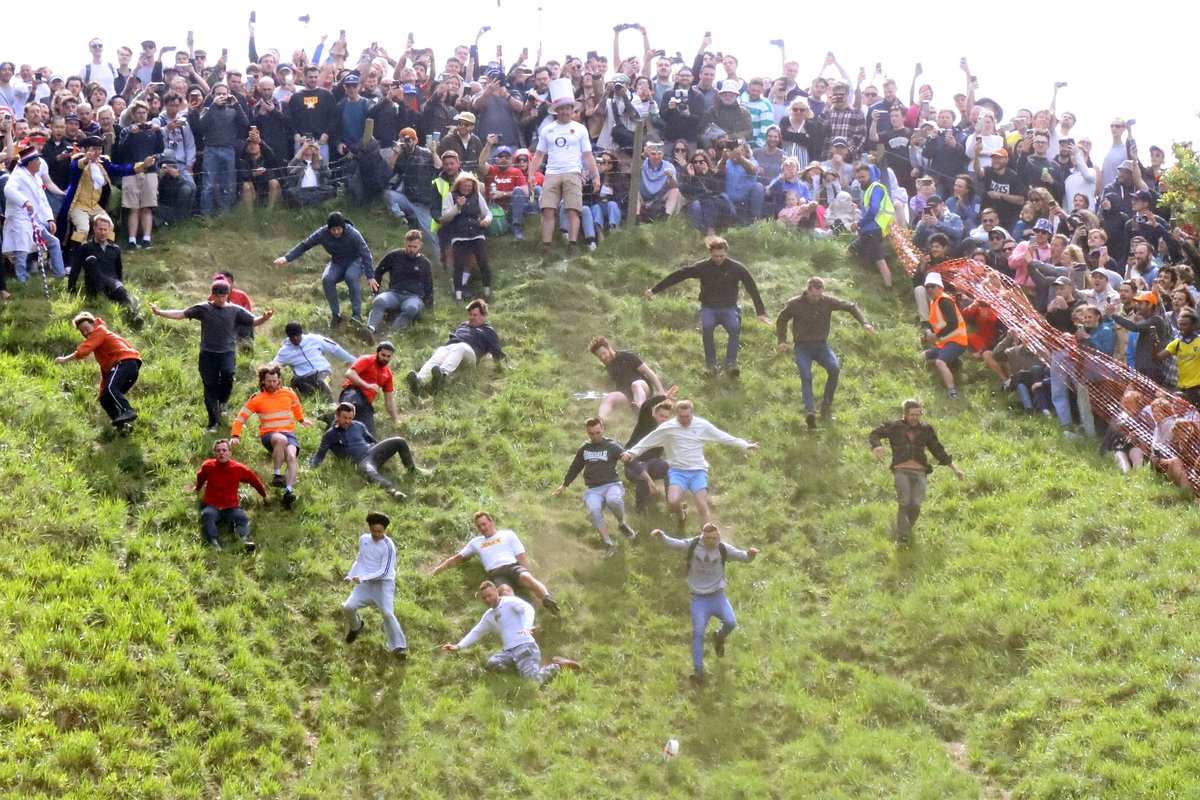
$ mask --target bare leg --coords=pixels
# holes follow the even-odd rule
[[[643,380],[637,380],[632,383],[632,393],[633,395],[632,404],[635,409],[640,409],[647,399],[650,393],[648,383]]]
[[[276,179],[271,179],[268,184],[268,196],[267,209],[270,210],[274,208],[280,199],[282,191],[280,182]]]
[[[581,217],[579,211],[567,209],[568,229],[568,243],[576,243],[578,239],[581,223]],[[553,222],[553,217],[550,218]],[[543,223],[543,228],[546,226]]]
[[[240,200],[246,211],[252,211],[255,205],[256,195],[254,187],[251,182],[243,182],[241,185],[241,191]]]
[[[708,502],[708,494],[707,489],[701,489],[693,494],[701,519],[701,524],[707,524],[711,521],[711,517]]]
[[[545,208],[541,210],[542,220],[542,244],[547,245],[552,242],[555,225],[555,210],[551,208]]]
[[[997,361],[992,351],[988,350],[983,352],[980,356],[983,362],[1003,381],[1009,377],[1008,372],[1005,365]]]
[[[294,486],[297,473],[297,455],[298,451],[296,447],[289,444],[286,448],[286,460],[287,464],[286,471],[286,481],[288,486]]]
[[[273,469],[276,474],[280,473],[288,451],[288,443],[286,437],[281,434],[277,433],[271,436]]]
[[[935,369],[939,374],[946,388],[949,389],[954,389],[954,377],[948,365],[939,359],[934,359],[931,362]]]
[[[127,223],[129,238],[136,241],[138,236],[140,218],[138,209],[127,209]]]
[[[148,240],[151,238],[153,225],[153,208],[148,208],[139,209],[141,220],[142,237]]]
[[[668,487],[667,498],[667,503],[669,508],[673,511],[682,527],[685,521],[682,504],[682,487],[672,484]]]
[[[884,286],[887,288],[891,288],[892,284],[892,275],[885,259],[879,259],[876,263],[879,272],[883,280]]]
[[[523,572],[518,579],[519,583],[532,591],[540,598],[544,597],[549,594],[548,589],[529,572]]]
[[[618,403],[623,404],[627,401],[625,397],[621,392],[610,392],[605,394],[601,400],[598,412],[598,416],[605,421],[611,417],[614,409]]]
[[[1116,462],[1123,473],[1128,473],[1132,467],[1129,456],[1126,452],[1116,451],[1113,454]]]

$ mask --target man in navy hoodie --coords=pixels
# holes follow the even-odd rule
[[[329,214],[326,225],[318,228],[306,238],[273,262],[277,266],[282,266],[295,260],[318,244],[323,247],[331,258],[322,275],[322,286],[332,314],[331,327],[336,328],[342,323],[337,288],[338,283],[345,282],[349,291],[352,310],[351,320],[363,325],[361,313],[362,301],[361,281],[364,274],[372,274],[373,259],[369,247],[361,233],[340,212],[334,211]]]

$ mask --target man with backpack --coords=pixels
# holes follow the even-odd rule
[[[692,593],[691,612],[693,627],[691,649],[694,670],[692,681],[704,685],[708,677],[703,658],[704,638],[708,622],[713,617],[719,617],[723,626],[713,633],[713,648],[719,658],[724,655],[726,638],[737,626],[736,618],[725,592],[727,581],[725,566],[728,560],[752,562],[760,551],[753,547],[743,550],[722,541],[719,528],[713,522],[703,526],[702,535],[688,539],[678,539],[667,535],[660,529],[652,530],[650,536],[661,539],[664,545],[675,550],[685,550],[687,554],[687,582]]]

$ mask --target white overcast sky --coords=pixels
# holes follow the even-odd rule
[[[1036,110],[1048,104],[1056,79],[1070,82],[1060,93],[1059,110],[1073,110],[1080,120],[1076,135],[1091,135],[1102,154],[1109,141],[1107,124],[1114,115],[1139,120],[1134,132],[1145,159],[1150,143],[1167,147],[1172,140],[1200,141],[1200,97],[1189,87],[1195,73],[1182,29],[1194,19],[1194,7],[1172,0],[1142,11],[1128,4],[1042,2],[1035,15],[1019,9],[1000,15],[996,4],[917,3],[904,6],[873,0],[829,7],[771,2],[741,6],[724,3],[644,3],[620,0],[592,3],[527,0],[464,0],[443,4],[348,3],[334,12],[328,2],[265,0],[109,5],[67,0],[55,6],[71,22],[52,37],[25,35],[21,27],[7,24],[0,33],[0,59],[47,64],[68,74],[88,61],[87,40],[93,35],[104,37],[106,58],[115,61],[116,45],[127,44],[135,49],[142,38],[183,46],[188,28],[195,31],[196,46],[207,49],[211,61],[228,45],[233,66],[245,67],[248,11],[256,10],[259,51],[274,47],[287,56],[301,46],[311,54],[321,34],[346,29],[352,55],[376,39],[394,55],[403,50],[407,32],[413,31],[418,46],[432,46],[440,62],[485,23],[493,27],[480,44],[485,59],[502,43],[508,64],[526,44],[534,54],[539,38],[544,42],[543,60],[594,49],[611,57],[613,24],[639,21],[649,29],[652,47],[681,52],[690,63],[707,28],[714,33],[712,49],[735,53],[741,60],[741,77],[779,73],[779,52],[768,40],[779,37],[787,41],[789,57],[800,61],[802,84],[820,67],[826,50],[832,49],[853,78],[860,65],[871,71],[876,60],[899,82],[904,99],[917,60],[935,89],[934,106],[947,105],[965,83],[957,61],[965,55],[980,81],[979,95],[996,98],[1009,118],[1020,105]],[[640,35],[633,30],[622,34],[622,55],[641,54]],[[307,27],[297,20],[304,14],[312,16]]]

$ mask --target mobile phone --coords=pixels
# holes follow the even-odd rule
[[[250,12],[250,16],[249,20],[252,24],[256,22],[256,11],[252,10]]]
[[[339,39],[344,39],[345,37],[345,29],[340,29],[339,32]]]
[[[194,37],[193,35],[193,31],[189,30],[187,33],[187,39],[188,41],[192,41]]]
[[[654,51],[653,55],[660,58],[666,56],[666,51],[662,49]]]
[[[1131,127],[1137,124],[1137,120],[1135,119],[1129,119],[1125,121],[1125,123],[1127,127]]]
[[[222,48],[222,58],[227,58],[228,54],[228,49],[226,48]]]
[[[39,81],[43,80],[43,73],[39,71],[38,71],[34,73],[35,80]]]
[[[407,36],[407,45],[411,48],[414,43],[414,34],[410,31]]]
[[[705,34],[705,38],[711,38],[712,34],[711,31],[706,31]]]
[[[782,48],[784,47],[784,39],[774,39],[770,40],[769,44]]]
[[[881,62],[876,62],[875,67],[876,72],[878,73],[882,73],[882,69]]]

